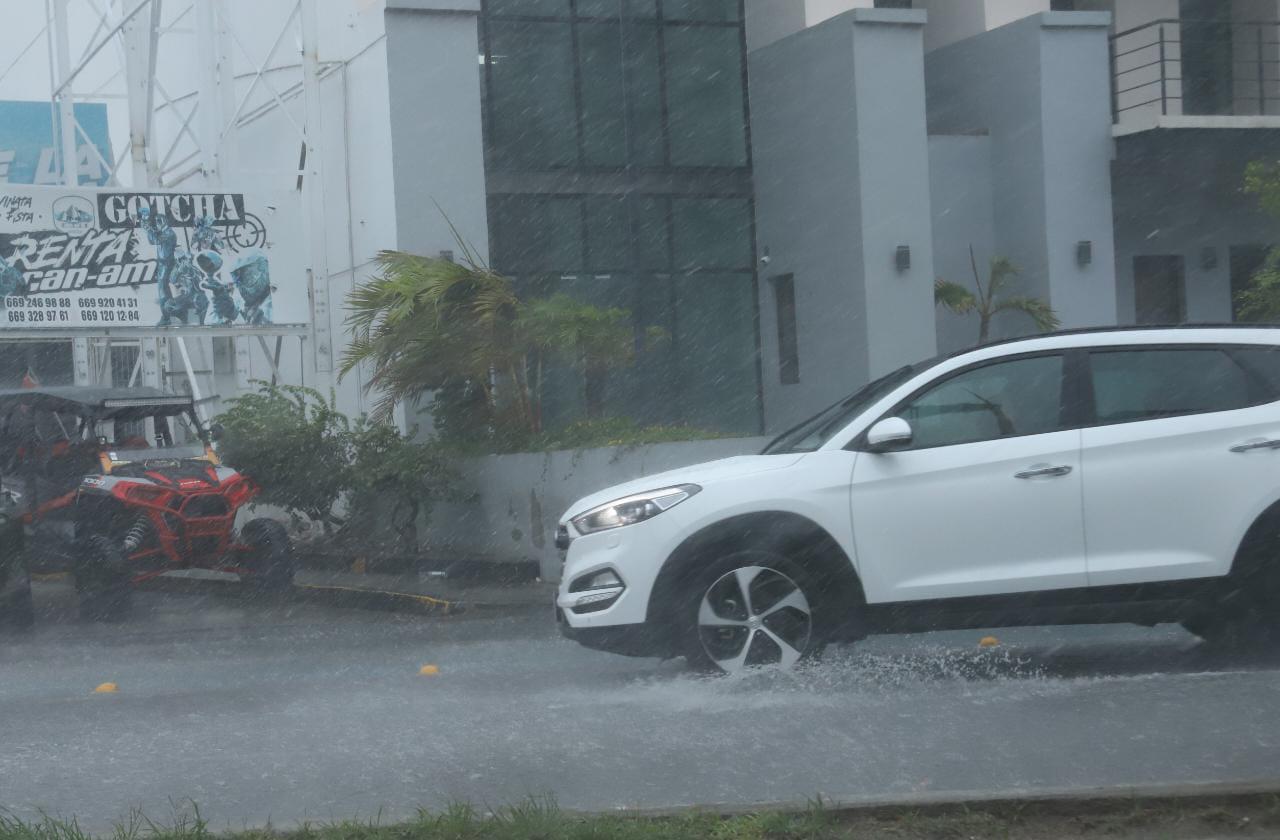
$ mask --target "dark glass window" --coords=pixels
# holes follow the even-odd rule
[[[656,16],[656,0],[599,0],[577,0],[576,11],[579,17],[616,18],[621,14],[631,17],[644,18],[652,18]]]
[[[486,0],[488,14],[495,15],[544,16],[553,17],[570,15],[570,0]]]
[[[779,354],[779,379],[781,384],[796,384],[800,381],[794,275],[789,274],[770,278],[774,290]]]
[[[755,302],[750,274],[684,277],[676,281],[675,313],[677,324],[674,351],[677,362],[684,406],[685,422],[704,428],[749,431],[759,428],[755,330],[754,325]]]
[[[629,250],[630,237],[625,198],[616,196],[593,196],[585,199],[588,240],[588,266],[595,271],[617,272],[631,265]]]
[[[636,196],[632,199],[635,210],[635,233],[638,259],[640,267],[645,269],[670,271],[671,267],[671,258],[668,219],[669,200],[662,196]]]
[[[1231,357],[1244,368],[1251,377],[1256,388],[1253,402],[1267,402],[1280,399],[1280,347],[1238,347],[1231,350]]]
[[[683,270],[693,270],[706,268],[749,269],[752,263],[750,232],[751,228],[750,203],[744,199],[678,199],[672,199],[672,212],[676,266]]]
[[[569,23],[546,22],[492,21],[488,24],[492,105],[489,137],[494,156],[501,164],[534,169],[572,165],[578,161],[573,70],[572,34]]]
[[[523,274],[541,272],[576,271],[583,267],[582,242],[582,221],[580,203],[576,198],[537,196],[490,196],[490,222],[494,247],[492,262],[496,269],[511,274]]]
[[[918,449],[977,442],[1007,437],[1047,433],[1062,429],[1063,356],[1047,355],[984,365],[949,378],[915,398],[897,412],[913,429],[912,449]]]
[[[676,166],[745,166],[747,157],[744,123],[741,30],[737,27],[678,26],[664,28],[671,163]]]
[[[1216,349],[1170,349],[1099,351],[1090,353],[1097,422],[1105,424],[1154,419],[1206,412],[1238,409],[1257,401],[1255,387],[1243,369],[1222,350]]]
[[[617,166],[626,162],[626,98],[620,94],[623,88],[622,43],[620,25],[613,23],[583,23],[577,26],[579,60],[581,64],[582,129],[584,164],[594,166]]]
[[[663,9],[663,16],[669,20],[729,21],[737,21],[739,17],[739,0],[664,0]]]
[[[875,8],[912,9],[912,0],[875,0],[874,4]]]
[[[659,27],[654,25],[632,24],[628,28],[627,50],[624,57],[626,69],[626,91],[630,120],[628,126],[630,145],[630,161],[641,166],[662,166],[666,157],[663,124],[663,99],[660,66]]]

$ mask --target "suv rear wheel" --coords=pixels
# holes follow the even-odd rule
[[[260,518],[247,522],[241,530],[240,539],[248,548],[241,564],[251,572],[242,577],[245,584],[260,592],[278,593],[288,591],[292,586],[296,568],[291,541],[284,526],[276,520]]]
[[[697,577],[684,608],[685,646],[686,658],[695,668],[732,674],[760,667],[787,671],[801,661],[819,656],[825,641],[815,616],[816,587],[802,568],[781,555],[764,551],[744,551],[731,554],[705,568]]]
[[[81,618],[91,620],[116,621],[128,615],[132,607],[132,587],[124,552],[117,542],[105,536],[93,535],[84,539],[77,548],[75,571],[75,584],[79,600]]]

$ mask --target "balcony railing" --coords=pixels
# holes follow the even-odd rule
[[[1257,115],[1280,114],[1280,23],[1159,19],[1110,36],[1113,120],[1120,122],[1138,115]]]

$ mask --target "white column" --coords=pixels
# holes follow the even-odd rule
[[[325,213],[322,158],[320,150],[321,126],[321,104],[318,55],[317,10],[315,0],[300,0],[306,157],[303,185],[304,199],[308,208],[308,240],[310,245],[311,267],[309,274],[311,290],[315,365],[317,373],[330,373],[333,369],[333,342],[329,295],[329,276],[325,238]]]

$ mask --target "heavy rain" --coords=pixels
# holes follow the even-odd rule
[[[408,837],[1280,837],[1280,0],[261,0],[49,0],[11,5],[0,33],[0,840]]]

